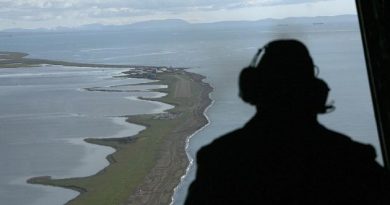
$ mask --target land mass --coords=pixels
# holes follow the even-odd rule
[[[97,31],[101,32],[108,31],[124,31],[144,29],[160,30],[163,29],[192,29],[224,29],[228,28],[232,29],[248,28],[252,27],[259,28],[270,26],[279,25],[289,26],[294,25],[307,26],[311,26],[315,25],[316,27],[325,26],[325,28],[329,26],[341,28],[345,29],[348,24],[351,24],[358,28],[357,16],[353,14],[349,14],[345,15],[327,16],[304,17],[306,16],[296,17],[291,17],[279,19],[272,19],[272,18],[256,20],[246,20],[224,21],[201,23],[188,22],[184,20],[180,19],[151,20],[138,22],[130,24],[116,25],[107,25],[96,23],[83,25],[76,27],[65,27],[61,26],[49,28],[37,28],[33,29],[13,28],[0,30],[0,32],[7,33],[23,33],[30,32],[37,33],[44,32],[42,33],[51,32],[70,32]]]
[[[184,174],[189,163],[185,150],[187,138],[197,130],[205,126],[208,122],[204,114],[205,109],[210,105],[211,101],[209,94],[212,90],[211,86],[203,81],[204,76],[189,72],[184,69],[146,66],[89,64],[24,58],[28,55],[23,53],[0,52],[0,68],[35,66],[39,66],[43,64],[70,66],[97,67],[114,67],[133,68],[126,73],[128,77],[149,78],[160,80],[154,83],[169,85],[165,88],[156,90],[167,93],[164,97],[157,99],[150,99],[174,105],[174,108],[159,114],[150,114],[130,116],[126,116],[128,122],[143,125],[148,128],[133,136],[125,136],[121,138],[100,139],[96,138],[84,139],[90,143],[112,147],[117,150],[106,158],[111,164],[94,175],[87,177],[60,179],[54,179],[49,176],[42,176],[29,179],[27,183],[55,186],[75,190],[81,194],[66,203],[72,205],[87,205],[146,204],[150,205],[157,204],[169,204],[175,188]]]
[[[44,65],[55,65],[75,67],[88,67],[111,68],[126,68],[149,69],[157,69],[168,68],[165,66],[155,66],[133,65],[129,65],[107,64],[100,64],[86,63],[70,62],[66,61],[52,60],[32,58],[27,58],[28,54],[20,52],[8,52],[0,51],[0,68],[9,68],[32,67],[38,67]],[[186,69],[184,68],[176,68],[173,70],[182,69]],[[171,70],[174,68],[170,68]]]

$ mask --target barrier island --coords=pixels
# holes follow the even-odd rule
[[[175,188],[186,171],[189,163],[185,149],[188,137],[208,123],[207,119],[204,114],[205,109],[212,103],[209,94],[212,90],[211,86],[203,81],[204,76],[189,72],[182,68],[130,65],[109,65],[82,63],[26,58],[27,54],[12,52],[0,52],[0,68],[11,68],[40,66],[44,64],[81,67],[128,68],[127,76],[131,78],[146,78],[158,80],[152,84],[168,85],[167,88],[154,89],[168,94],[164,97],[156,99],[147,99],[174,105],[174,108],[159,114],[151,114],[127,116],[127,122],[142,125],[147,128],[134,136],[125,136],[121,138],[91,138],[85,139],[86,142],[114,148],[116,152],[106,157],[111,164],[93,176],[76,178],[54,179],[49,176],[40,176],[29,179],[27,183],[55,186],[75,190],[81,193],[76,197],[65,204],[72,205],[106,205],[129,204],[169,204]]]

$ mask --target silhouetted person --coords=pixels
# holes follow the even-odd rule
[[[389,204],[389,177],[387,171],[375,161],[376,155],[373,147],[352,141],[349,137],[326,128],[317,122],[317,114],[326,112],[333,107],[326,104],[329,89],[325,82],[315,76],[314,65],[307,49],[303,44],[295,40],[277,40],[270,43],[258,52],[253,61],[251,66],[242,70],[240,77],[240,96],[244,101],[256,106],[258,112],[244,127],[222,136],[200,150],[197,155],[197,161],[198,167],[195,181],[191,184],[185,204],[190,205],[212,204],[216,205],[231,204],[332,204]],[[265,53],[257,64],[257,59],[261,52]]]

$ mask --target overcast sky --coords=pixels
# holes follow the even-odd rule
[[[324,16],[346,14],[356,14],[356,9],[353,0],[0,0],[0,29],[13,28],[34,28],[43,27],[48,28],[60,26],[73,27],[85,24],[97,23],[106,24],[127,24],[140,21],[156,19],[182,19],[192,22],[211,22],[229,20],[255,20],[267,18],[282,18],[296,16]]]

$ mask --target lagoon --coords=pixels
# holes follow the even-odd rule
[[[335,101],[336,110],[319,118],[328,127],[351,136],[355,140],[374,145],[377,151],[378,161],[381,161],[380,152],[365,66],[362,43],[357,20],[344,27],[333,27],[326,24],[315,27],[310,24],[292,28],[275,28],[269,29],[243,28],[238,30],[234,28],[212,29],[197,28],[177,29],[116,31],[96,32],[91,31],[62,33],[43,33],[0,35],[1,50],[26,52],[36,58],[93,63],[189,67],[191,71],[206,76],[205,81],[211,84],[215,91],[210,95],[214,102],[206,113],[210,121],[208,126],[191,138],[187,151],[190,157],[194,158],[197,150],[217,137],[231,130],[242,126],[254,113],[254,109],[241,101],[238,97],[237,80],[241,68],[247,66],[257,49],[272,39],[283,38],[295,38],[301,40],[307,45],[320,72],[319,77],[327,81],[331,88],[330,99]],[[85,102],[95,98],[97,93],[78,90],[77,102],[91,111],[86,112],[93,116],[100,112],[93,120],[103,126],[110,124],[107,132],[125,128],[112,122],[112,118],[98,121],[101,114],[119,114],[110,116],[122,116],[123,110],[111,110],[111,107],[121,107],[128,103],[135,104],[142,107],[146,106],[145,110],[154,109],[153,104],[144,105],[144,102],[130,101],[123,98],[123,93],[109,93],[116,96],[113,100],[103,96],[105,103],[97,103],[100,108],[89,108]],[[194,176],[196,165],[194,164],[189,170],[186,176],[176,190],[173,204],[182,204],[188,187]],[[81,78],[89,87],[104,87],[119,79],[105,76],[110,80],[100,83],[84,81],[89,75],[93,76],[104,73],[101,68],[90,72],[84,71],[86,75]],[[71,162],[75,156],[82,156],[86,149],[80,147],[78,153],[72,150],[70,155],[58,156],[69,160],[67,167],[75,167],[80,166],[81,162]],[[21,110],[3,110],[10,115],[26,115],[26,104],[21,103]],[[58,90],[46,90],[45,85],[36,85],[35,90],[43,89],[41,96],[56,94]],[[80,135],[86,134],[81,130],[94,131],[88,123],[84,123],[80,120],[75,124],[80,125]],[[33,95],[26,92],[16,102],[21,102],[25,99],[38,99]],[[67,81],[72,82],[71,86],[74,93],[77,88],[73,86],[77,84],[72,77],[67,77]],[[8,87],[5,92],[12,90],[18,90],[17,82],[13,82],[12,88]],[[73,115],[81,115],[79,108],[74,108]],[[57,101],[71,100],[71,98],[62,98],[57,96]],[[36,154],[47,155],[47,151],[39,150]],[[55,176],[58,171],[49,171]],[[46,174],[32,173],[37,176]],[[65,97],[67,91],[61,91]],[[108,95],[106,92],[97,95]],[[125,108],[129,112],[133,112],[129,108]],[[13,102],[8,102],[9,107]],[[231,116],[236,116],[233,121]]]
[[[95,174],[109,164],[105,157],[115,151],[111,148],[95,145],[84,142],[84,138],[114,138],[132,136],[143,130],[143,126],[127,123],[125,118],[120,116],[139,114],[158,113],[171,108],[173,106],[157,102],[151,102],[138,99],[138,97],[160,97],[165,94],[149,90],[164,87],[160,85],[137,85],[141,83],[149,82],[152,80],[138,79],[132,79],[121,77],[122,73],[129,69],[109,69],[51,66],[32,68],[0,69],[0,133],[0,158],[0,186],[1,190],[0,195],[1,203],[11,204],[62,204],[75,197],[78,193],[70,190],[27,184],[26,180],[32,177],[49,175],[55,178],[81,177]],[[101,89],[114,89],[122,92],[96,91],[88,91],[88,88]]]

